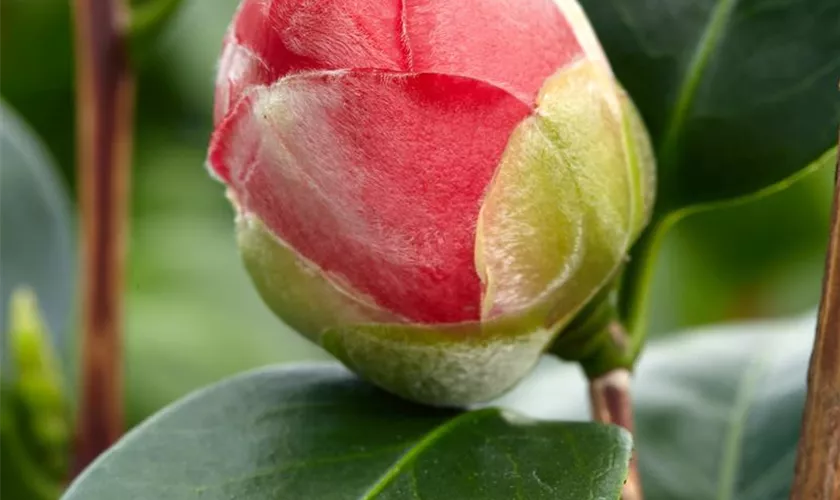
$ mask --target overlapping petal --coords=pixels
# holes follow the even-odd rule
[[[217,83],[216,118],[217,123],[233,108],[249,86],[270,84],[287,75],[309,71],[367,69],[412,73],[428,72],[449,74],[483,81],[507,90],[526,102],[533,103],[545,79],[557,70],[578,59],[586,57],[608,67],[591,27],[575,0],[517,0],[513,2],[494,0],[330,0],[308,1],[274,0],[244,0],[226,36]]]
[[[215,131],[210,152],[210,165],[235,193],[243,210],[257,215],[277,237],[322,269],[333,280],[369,296],[377,305],[418,323],[445,323],[478,319],[481,288],[473,263],[475,226],[484,193],[514,127],[531,112],[529,108],[506,91],[477,80],[429,73],[402,74],[377,71],[311,72],[284,78],[270,86],[255,87]]]
[[[651,214],[655,181],[653,153],[640,115],[614,78],[592,29],[576,0],[323,0],[244,0],[227,34],[220,63],[209,165],[236,200],[239,245],[248,271],[269,307],[290,325],[327,349],[359,374],[404,397],[431,404],[456,405],[493,398],[524,376],[570,321],[615,276]]]
[[[520,124],[514,132],[485,200],[479,221],[476,248],[477,267],[486,285],[482,313],[485,318],[520,312],[528,308],[547,307],[547,325],[566,322],[603,284],[616,270],[629,246],[633,230],[635,193],[630,159],[625,144],[622,109],[616,87],[610,75],[594,62],[582,61],[555,74],[541,90],[536,114]]]

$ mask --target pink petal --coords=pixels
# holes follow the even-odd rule
[[[245,210],[254,213],[283,241],[325,271],[333,281],[410,320],[425,323],[456,322],[479,319],[481,287],[474,263],[475,225],[483,196],[514,126],[530,113],[530,108],[504,90],[474,79],[426,73],[406,75],[377,71],[310,73],[290,76],[269,87],[257,87],[244,98],[213,134],[210,155],[211,167],[231,185]]]
[[[218,86],[222,94],[224,105],[217,104],[216,123],[234,106],[248,85],[269,84],[288,74],[303,71],[360,68],[376,68],[388,70],[405,69],[399,33],[398,1],[374,2],[367,0],[294,1],[290,0],[243,0],[227,36],[220,66]],[[255,69],[229,75],[226,67],[247,66]],[[231,64],[230,59],[238,60]]]
[[[533,103],[540,88],[545,80],[559,69],[585,56],[573,28],[558,5],[571,3],[565,0],[404,0],[405,6],[403,37],[409,48],[412,71],[429,71],[466,76],[491,83],[507,90],[526,102]]]
[[[234,105],[250,85],[269,84],[286,75],[304,71],[340,69],[374,69],[413,72],[431,72],[458,75],[483,81],[507,90],[526,102],[532,103],[543,81],[570,62],[585,56],[583,45],[588,55],[597,57],[601,52],[588,24],[574,0],[519,0],[508,2],[497,0],[341,0],[298,1],[291,0],[244,0],[228,33],[220,67],[217,95],[216,118],[217,124]]]
[[[269,84],[272,80],[272,76],[268,67],[253,53],[243,46],[233,43],[226,42],[220,59],[215,92],[214,115],[214,123],[218,124],[236,104],[243,94],[254,84]]]

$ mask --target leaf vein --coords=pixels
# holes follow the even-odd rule
[[[717,500],[733,500],[735,494],[741,451],[741,446],[750,410],[750,405],[761,376],[767,364],[771,349],[767,348],[757,355],[747,367],[743,377],[738,386],[729,419],[728,431],[725,435],[720,465]]]
[[[694,100],[705,70],[722,37],[724,29],[731,17],[738,0],[718,0],[712,10],[708,21],[696,45],[683,80],[678,90],[676,102],[665,129],[665,136],[658,152],[658,158],[662,164],[667,165],[671,162]]]
[[[393,465],[362,497],[362,500],[372,500],[382,493],[389,484],[395,479],[407,468],[413,465],[417,458],[439,439],[452,431],[465,422],[480,419],[487,415],[496,413],[496,409],[486,409],[465,413],[442,424],[427,434],[402,456]]]

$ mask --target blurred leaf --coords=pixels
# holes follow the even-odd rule
[[[58,362],[38,311],[35,297],[30,290],[20,289],[12,296],[9,341],[15,376],[3,376],[0,392],[2,396],[0,411],[0,455],[3,467],[0,471],[0,497],[39,500],[52,500],[58,498],[67,471],[70,435],[69,413],[67,407]]]
[[[617,74],[642,112],[654,140],[659,164],[659,212],[667,212],[687,206],[743,196],[781,181],[803,168],[834,144],[840,104],[836,90],[840,63],[836,52],[840,44],[840,4],[835,0],[813,0],[806,2],[778,2],[763,0],[636,0],[620,1],[582,0]]]
[[[242,375],[200,392],[165,410],[131,433],[88,469],[67,492],[65,499],[166,498],[172,500],[200,497],[210,499],[249,498],[354,499],[358,498],[497,499],[548,499],[617,498],[626,474],[631,446],[628,434],[619,428],[589,423],[550,423],[534,421],[506,411],[490,409],[461,414],[414,405],[381,392],[332,363],[305,367],[269,369]]]
[[[70,85],[72,81],[73,69],[70,12],[70,2],[63,0],[40,0],[36,3],[26,0],[1,0],[0,5],[0,54],[3,64],[3,72],[0,79],[4,93],[48,91],[58,85]]]
[[[203,167],[205,140],[200,147],[171,135],[152,134],[141,138],[145,147],[138,150],[137,163],[144,171],[135,176],[130,268],[127,290],[126,376],[129,422],[135,423],[194,389],[217,381],[238,372],[281,361],[325,358],[323,351],[293,332],[270,313],[260,299],[240,263],[233,231],[233,213],[223,194],[223,186],[209,177]]]
[[[651,343],[637,368],[634,384],[637,432],[635,437],[646,500],[780,500],[788,498],[805,397],[805,382],[815,323],[813,315],[804,318],[784,321],[735,324],[712,327]],[[495,404],[510,407],[535,418],[572,420],[588,418],[586,384],[576,367],[545,359],[533,376]]]
[[[142,48],[144,44],[151,43],[156,36],[161,32],[183,2],[180,0],[131,0],[131,18],[130,35],[134,51]]]
[[[209,133],[212,122],[212,110],[216,65],[222,49],[222,41],[228,25],[239,3],[239,0],[217,0],[210,2],[203,0],[183,0],[183,4],[161,38],[161,44],[166,50],[161,52],[159,64],[171,75],[171,85],[178,93],[181,100],[191,108],[202,112],[201,123],[207,127]],[[202,139],[206,149],[206,134]]]
[[[38,133],[43,139],[68,177],[72,173],[74,144],[73,95],[73,43],[71,29],[70,0],[0,0],[0,59],[2,66],[0,73],[0,91],[4,100],[12,105]]]
[[[0,102],[0,191],[0,276],[0,324],[7,324],[5,310],[13,290],[20,286],[31,286],[41,302],[49,330],[57,335],[56,344],[61,352],[70,347],[70,342],[63,338],[69,331],[74,296],[75,246],[71,220],[71,208],[66,192],[56,176],[53,163],[43,146],[24,122],[4,103]]]
[[[676,224],[691,215],[707,215],[716,211],[747,207],[751,204],[765,202],[773,195],[779,195],[794,186],[814,177],[817,173],[826,171],[835,164],[838,151],[834,146],[822,154],[814,161],[791,175],[775,183],[739,197],[708,202],[677,209],[667,214],[661,214],[645,231],[635,246],[628,264],[623,271],[621,289],[618,295],[619,308],[622,319],[634,339],[645,338],[650,332],[648,321],[650,296],[652,291],[657,260],[667,235]],[[702,304],[712,294],[700,293],[701,299],[689,305]],[[741,226],[737,232],[739,237],[749,233],[750,228]],[[722,297],[718,295],[710,300],[721,303]],[[762,248],[757,251],[758,254],[766,253],[769,249]],[[790,218],[793,214],[786,210],[784,218]],[[778,235],[774,235],[771,239],[773,246]],[[831,202],[825,200],[826,210]],[[748,258],[758,262],[751,254]],[[762,210],[763,217],[770,215]],[[718,242],[719,246],[730,242]],[[765,222],[776,222],[765,218]]]
[[[834,174],[834,149],[799,174],[802,178],[787,188],[770,194],[746,203],[728,203],[723,208],[694,214],[679,223],[667,235],[655,264],[651,303],[657,306],[651,310],[650,335],[657,335],[696,325],[760,317],[783,317],[809,310],[819,300],[828,234],[829,220]]]

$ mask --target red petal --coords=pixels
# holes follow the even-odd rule
[[[533,103],[539,89],[547,78],[573,60],[583,57],[584,53],[569,22],[554,0],[519,0],[507,2],[498,0],[403,0],[406,5],[405,24],[403,28],[403,36],[407,43],[413,70],[462,75],[492,83],[511,92],[524,101]]]
[[[404,75],[375,71],[300,74],[285,78],[273,86],[257,88],[244,98],[213,135],[210,156],[211,166],[231,185],[244,209],[257,214],[276,235],[347,288],[412,321],[427,323],[455,322],[479,319],[480,283],[474,264],[475,226],[482,198],[512,130],[530,111],[529,107],[502,89],[472,79],[435,74]]]
[[[230,30],[220,65],[216,111],[217,123],[234,106],[248,85],[269,84],[288,74],[304,71],[339,69],[375,69],[411,72],[431,72],[458,75],[484,81],[507,90],[526,102],[532,103],[544,80],[571,61],[584,55],[569,21],[554,0],[520,0],[510,3],[494,0],[323,0],[307,2],[287,0],[243,0]],[[558,0],[561,5],[571,0]]]
[[[252,0],[246,2],[236,21],[235,40],[260,54],[277,75],[304,70],[356,68],[404,69],[400,63],[401,49],[397,27],[398,17],[397,1],[345,0],[295,1],[283,0],[263,1]],[[256,6],[263,3],[262,9]]]
[[[268,84],[273,80],[270,71],[261,60],[250,51],[241,45],[226,42],[220,60],[215,92],[214,115],[214,123],[218,124],[236,104],[249,87],[255,84]]]

